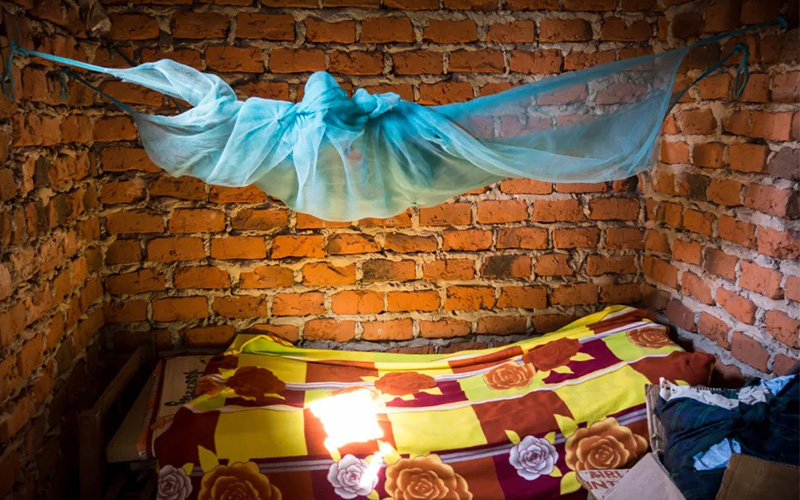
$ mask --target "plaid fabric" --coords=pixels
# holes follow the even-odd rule
[[[438,355],[421,355],[300,349],[264,335],[238,335],[226,354],[210,359],[203,376],[197,382],[197,397],[178,409],[168,429],[156,438],[152,449],[160,465],[159,491],[164,499],[333,500],[344,498],[392,499],[507,500],[566,498],[579,491],[575,470],[621,468],[629,466],[648,449],[644,386],[663,377],[695,384],[708,382],[713,356],[685,352],[667,338],[665,327],[652,322],[646,312],[617,306],[583,318],[554,333],[497,348]],[[315,402],[357,390],[368,391],[380,406],[376,419],[383,436],[371,440],[326,447],[327,430],[312,408]],[[361,417],[343,406],[344,417]]]
[[[800,384],[797,376],[793,376],[787,385],[776,395],[763,402],[752,404],[740,403],[731,409],[699,401],[690,397],[671,398],[667,401],[660,397],[655,413],[663,424],[667,441],[664,454],[664,464],[687,500],[702,500],[714,498],[721,484],[724,468],[702,471],[694,470],[694,457],[727,438],[734,439],[741,444],[743,454],[774,461],[800,465]],[[698,394],[706,391],[736,401],[741,390],[723,390],[697,389]],[[754,379],[746,387],[759,386],[761,379]]]

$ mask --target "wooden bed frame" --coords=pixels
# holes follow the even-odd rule
[[[106,445],[144,386],[152,371],[154,358],[154,345],[140,345],[128,359],[92,407],[80,412],[78,417],[79,435],[80,500],[109,500],[119,498],[139,498],[143,500],[152,498],[156,488],[156,476],[153,464],[145,462],[132,462],[124,464],[109,464],[106,458]],[[140,493],[131,495],[123,492],[123,488],[132,479],[142,485]]]

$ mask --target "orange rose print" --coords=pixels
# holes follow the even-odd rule
[[[514,388],[523,388],[529,386],[534,375],[534,369],[527,363],[520,365],[512,362],[508,362],[498,366],[487,372],[483,376],[484,380],[489,388],[493,390],[504,390]]]
[[[628,331],[626,335],[631,342],[639,347],[655,349],[674,344],[673,343],[662,328],[644,328]]]
[[[571,357],[578,353],[580,346],[579,341],[574,339],[559,339],[537,347],[522,356],[523,361],[530,362],[538,371],[548,371],[560,366],[567,365]]]
[[[285,383],[279,379],[269,370],[264,368],[252,366],[246,366],[236,370],[232,376],[226,382],[227,387],[233,389],[238,396],[258,398],[270,394],[279,394],[285,390]]]
[[[452,467],[442,462],[438,455],[432,454],[409,459],[402,459],[386,468],[385,490],[390,497],[395,500],[471,500],[473,496],[468,489],[468,485],[465,479],[454,471]]]
[[[235,463],[229,466],[219,465],[204,475],[201,481],[201,487],[197,500],[282,500],[282,495],[278,488],[271,484],[267,476],[263,475],[259,472],[258,465],[252,462],[245,463]]]
[[[382,376],[375,383],[375,388],[384,393],[392,395],[399,396],[416,393],[422,390],[436,387],[436,382],[434,378],[430,376],[416,372],[393,372]]]
[[[595,470],[625,468],[646,452],[648,445],[646,440],[640,436],[635,434],[627,427],[620,425],[615,418],[610,417],[593,424],[589,427],[579,429],[566,440],[565,447],[566,454],[565,458],[567,466],[573,470]]]

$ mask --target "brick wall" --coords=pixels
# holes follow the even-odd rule
[[[639,301],[644,210],[636,179],[607,184],[557,185],[526,180],[507,181],[460,197],[438,207],[412,210],[391,219],[332,223],[292,212],[257,190],[213,187],[191,178],[173,179],[148,162],[137,143],[134,127],[120,112],[110,111],[95,127],[95,142],[101,174],[108,330],[115,349],[130,348],[139,339],[155,336],[163,350],[225,344],[236,329],[257,325],[292,340],[351,342],[350,348],[395,349],[399,340],[418,350],[432,350],[454,341],[493,342],[496,335],[545,332],[607,304]],[[327,69],[348,87],[361,86],[373,91],[393,90],[407,99],[429,104],[462,101],[551,74],[651,51],[661,17],[653,2],[609,1],[524,2],[468,1],[422,2],[324,1],[324,9],[302,0],[266,0],[261,6],[246,0],[235,6],[198,4],[192,5],[109,5],[116,45],[138,61],[167,56],[220,74],[242,94],[297,100],[310,71]],[[110,82],[105,89],[127,102],[152,108],[167,104],[158,95]],[[100,50],[94,60],[107,64],[107,54]]]
[[[800,318],[800,198],[797,185],[800,178],[800,120],[799,89],[800,85],[798,29],[777,37],[773,31],[740,38],[751,48],[750,81],[740,99],[732,98],[733,68],[706,80],[690,92],[675,109],[665,126],[659,165],[645,185],[647,228],[643,267],[651,296],[649,305],[663,314],[682,336],[695,342],[697,347],[717,355],[724,365],[719,366],[730,377],[787,372],[798,357]],[[707,35],[769,20],[782,12],[796,20],[797,2],[724,2],[697,9],[679,4],[666,10],[667,46],[684,44],[686,36]],[[716,48],[709,54],[699,54],[695,66],[719,56]]]
[[[95,400],[100,374],[103,286],[99,271],[102,265],[97,169],[84,126],[87,119],[77,108],[91,103],[92,95],[73,86],[68,102],[59,101],[57,80],[48,76],[49,67],[33,65],[15,70],[18,103],[0,97],[0,498],[32,498],[40,491],[40,498],[60,498],[63,491],[77,476],[77,408]],[[7,33],[10,13],[19,15],[30,31],[20,42],[64,54],[78,33],[74,12],[34,9],[2,2],[4,17],[0,31]],[[0,46],[7,47],[8,39],[2,36]]]
[[[189,177],[171,178],[147,160],[130,119],[88,92],[71,84],[69,102],[60,102],[57,68],[36,60],[18,61],[19,104],[0,101],[0,243],[0,498],[14,488],[20,498],[31,497],[34,482],[57,497],[75,460],[56,460],[60,444],[74,445],[74,411],[68,406],[93,379],[101,344],[123,353],[142,340],[154,338],[162,351],[225,345],[235,330],[254,326],[309,345],[430,352],[503,343],[520,334],[540,334],[608,304],[644,302],[687,339],[720,357],[728,374],[782,373],[797,356],[798,288],[798,31],[778,36],[773,32],[745,38],[752,48],[751,82],[741,100],[731,101],[732,67],[688,93],[666,125],[660,165],[651,173],[616,183],[568,185],[514,179],[466,194],[438,207],[412,210],[391,219],[332,223],[294,212],[257,190],[214,187]],[[690,43],[695,37],[765,20],[797,6],[773,1],[575,0],[291,0],[151,1],[103,0],[114,25],[107,38],[136,63],[167,57],[222,75],[243,96],[297,100],[310,71],[328,69],[347,88],[397,92],[406,99],[428,104],[462,101],[553,74]],[[59,2],[0,2],[4,11],[22,15],[22,45],[103,65],[127,66],[85,35],[74,12]],[[92,76],[105,91],[147,112],[174,112],[174,105],[160,94]],[[721,55],[719,46],[693,53],[680,79],[684,83]],[[106,342],[99,342],[95,333],[105,322]],[[16,486],[9,479],[24,470]]]

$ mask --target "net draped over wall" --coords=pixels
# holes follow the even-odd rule
[[[394,93],[371,95],[359,88],[351,100],[328,72],[314,73],[308,80],[302,101],[296,104],[253,97],[239,102],[232,88],[220,78],[167,59],[126,69],[105,68],[19,48],[15,51],[114,76],[188,102],[193,107],[174,116],[151,115],[135,111],[119,101],[114,101],[132,115],[151,161],[173,175],[192,175],[212,184],[235,187],[254,184],[293,209],[328,220],[348,221],[368,217],[391,217],[413,206],[434,206],[458,194],[508,178],[524,177],[549,182],[598,182],[628,178],[650,167],[661,124],[674,101],[673,84],[680,64],[693,45],[659,54],[614,62],[530,83],[495,95],[443,106],[426,106],[404,101]]]

